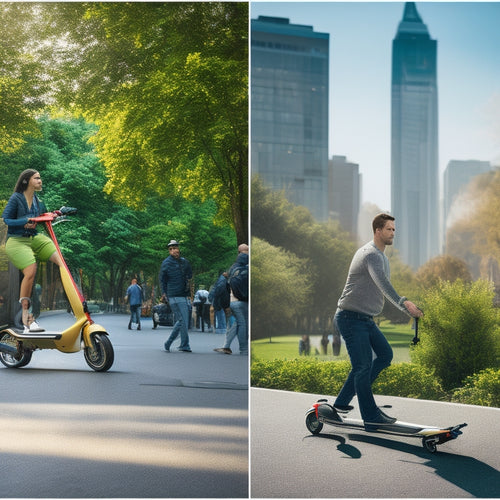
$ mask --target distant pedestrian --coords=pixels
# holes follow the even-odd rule
[[[215,324],[214,326],[216,333],[226,333],[226,330],[229,317],[231,314],[230,307],[230,293],[229,286],[227,279],[228,274],[223,269],[219,271],[219,277],[215,283],[211,288],[209,295],[209,299],[214,310]]]
[[[170,255],[162,262],[159,275],[159,278],[163,301],[168,301],[176,321],[170,336],[164,345],[166,351],[169,352],[172,343],[180,334],[181,342],[178,350],[185,352],[192,352],[189,343],[189,337],[188,333],[190,309],[189,297],[190,295],[190,281],[192,278],[192,269],[188,260],[180,255],[179,243],[175,240],[171,240],[167,245]]]
[[[210,310],[209,292],[206,290],[204,285],[200,285],[199,288],[195,294],[193,301],[193,305],[196,310],[196,328],[198,328],[204,332],[205,330],[205,324],[207,324],[209,333],[211,331]]]
[[[229,310],[231,314],[226,314],[227,323],[225,341],[223,347],[214,349],[214,351],[226,354],[233,354],[230,345],[233,340],[237,335],[241,354],[248,354],[248,273],[249,247],[245,243],[238,246],[238,256],[235,263],[231,267],[227,275],[227,296],[223,300],[229,299]],[[231,278],[233,277],[233,285],[236,286],[236,281],[243,281],[243,290],[241,293],[237,292],[241,299],[237,298],[231,287]],[[231,323],[229,317],[234,318],[234,323]],[[237,270],[238,278],[234,278]],[[246,286],[244,283],[246,278]]]
[[[127,289],[125,297],[125,301],[128,302],[130,310],[130,318],[128,328],[130,331],[132,328],[132,324],[137,324],[137,330],[141,330],[141,326],[140,319],[141,311],[143,300],[143,292],[141,287],[137,284],[137,279],[133,278],[130,285]]]
[[[306,356],[310,355],[310,340],[309,335],[304,334],[299,342],[299,355],[306,355]]]
[[[328,338],[328,334],[323,334],[321,340],[321,345],[323,354],[326,355],[328,350],[329,339]]]

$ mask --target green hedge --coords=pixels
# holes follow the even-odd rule
[[[350,370],[351,366],[349,361],[333,361],[327,362],[305,358],[303,359],[263,361],[259,360],[252,361],[251,372],[251,385],[256,387],[325,395],[333,395],[338,394]],[[445,398],[445,394],[435,376],[423,367],[409,363],[398,363],[391,366],[382,372],[373,387],[374,393],[392,396],[437,400]]]
[[[490,368],[468,377],[466,379],[463,387],[455,391],[452,396],[452,401],[461,403],[495,407],[500,407],[500,370]]]

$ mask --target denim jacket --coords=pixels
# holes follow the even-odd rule
[[[45,205],[34,195],[31,209],[29,209],[26,199],[23,193],[14,192],[11,196],[2,214],[3,221],[8,227],[7,237],[12,236],[35,236],[39,232],[35,229],[25,229],[24,227],[27,223],[29,218],[38,216],[46,211]]]

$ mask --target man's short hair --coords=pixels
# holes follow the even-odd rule
[[[385,213],[381,213],[377,215],[374,217],[372,224],[373,233],[375,233],[377,228],[378,229],[382,229],[384,228],[387,221],[394,221],[395,219],[394,217],[389,214]]]

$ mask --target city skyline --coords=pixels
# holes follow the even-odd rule
[[[343,155],[351,162],[358,163],[363,177],[362,202],[374,203],[384,210],[391,210],[391,66],[392,42],[403,15],[405,2],[251,2],[251,18],[255,19],[260,15],[290,18],[290,23],[311,25],[315,31],[330,33],[330,80],[329,155]],[[497,117],[500,111],[500,55],[497,50],[500,40],[496,22],[500,17],[500,3],[416,2],[417,8],[431,36],[438,44],[439,148],[439,179],[441,191],[444,171],[450,160],[480,160],[500,164],[500,121]]]

